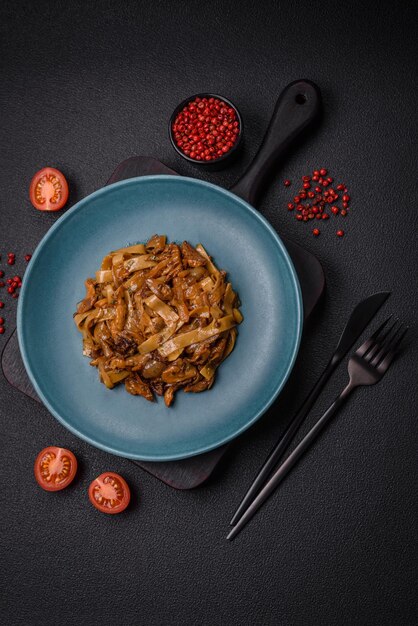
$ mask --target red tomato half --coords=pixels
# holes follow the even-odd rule
[[[63,208],[67,201],[69,192],[68,184],[63,174],[57,169],[49,167],[45,167],[36,173],[32,179],[29,192],[31,202],[36,209],[44,211],[57,211]]]
[[[42,450],[38,455],[35,462],[34,469],[35,478],[40,486],[47,491],[57,491],[66,488],[74,479],[77,469],[77,462],[76,458],[72,452],[64,448],[50,446]]]
[[[95,508],[102,512],[109,514],[116,514],[121,512],[126,509],[130,501],[130,490],[128,484],[119,474],[110,472],[105,472],[98,477],[90,484],[88,494],[91,502]]]

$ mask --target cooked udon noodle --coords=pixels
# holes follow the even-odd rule
[[[154,235],[148,242],[119,249],[105,256],[95,278],[85,280],[86,296],[78,305],[74,320],[83,337],[83,354],[92,359],[91,364],[98,368],[101,381],[110,389],[123,382],[127,391],[153,401],[156,395],[163,396],[166,406],[172,405],[176,391],[182,388],[186,392],[202,392],[212,387],[217,369],[233,350],[237,335],[236,327],[243,319],[239,309],[239,298],[226,278],[226,272],[217,268],[201,244],[194,248],[186,240],[180,245],[167,242],[165,236]]]

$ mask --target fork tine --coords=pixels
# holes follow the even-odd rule
[[[402,341],[408,330],[408,326],[404,331],[398,342],[397,350],[391,350],[378,365],[377,369],[381,375],[384,375],[395,357]]]
[[[385,358],[392,354],[392,357],[389,361],[388,365],[393,358],[396,352],[396,348],[400,348],[399,347],[408,329],[402,323],[396,331],[388,341],[386,341],[379,352],[371,362],[371,366],[377,367],[381,361],[385,360]]]
[[[396,318],[394,322],[385,332],[380,334],[374,345],[364,356],[364,357],[367,362],[371,362],[375,357],[377,353],[378,353],[388,340],[388,337],[393,336],[392,332],[397,326],[400,321]],[[396,329],[395,334],[399,331]]]
[[[380,334],[386,325],[392,317],[390,314],[389,318],[384,321],[378,328],[373,335],[369,338],[357,349],[356,354],[360,357],[366,354],[375,343]]]

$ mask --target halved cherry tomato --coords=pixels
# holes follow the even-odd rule
[[[91,502],[95,508],[102,512],[109,514],[116,514],[121,512],[126,509],[130,501],[130,490],[128,484],[119,474],[111,472],[105,472],[98,477],[90,484],[88,494]]]
[[[77,469],[77,462],[76,458],[72,452],[64,448],[51,446],[42,450],[38,455],[35,462],[34,469],[35,477],[39,485],[46,491],[57,491],[66,488],[74,479]]]
[[[37,172],[31,180],[29,193],[31,202],[36,209],[44,211],[57,211],[63,208],[67,201],[69,192],[68,188],[68,184],[63,174],[57,169],[49,167],[45,167]]]

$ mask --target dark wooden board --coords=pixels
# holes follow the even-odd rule
[[[228,449],[228,445],[224,445],[210,452],[184,460],[169,462],[153,462],[131,461],[171,487],[182,490],[187,490],[198,486],[207,480]],[[313,257],[299,246],[290,242],[285,242],[290,244],[288,248],[298,274],[304,303],[305,321],[311,313],[321,297],[324,287],[324,278],[320,264],[307,262]],[[1,363],[4,375],[10,384],[34,400],[41,402],[34,389],[28,377],[20,354],[16,331],[14,331],[7,343],[2,354]],[[162,174],[179,175],[156,159],[149,157],[136,156],[123,161],[114,171],[107,184],[111,184],[126,179],[139,176]]]

